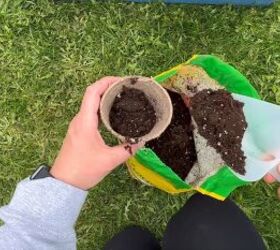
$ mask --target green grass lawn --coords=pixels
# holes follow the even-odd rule
[[[190,58],[194,54],[213,54],[232,64],[248,77],[265,100],[280,104],[280,3],[268,8],[252,8],[154,4],[150,5],[91,2],[80,4],[50,4],[47,0],[35,1],[4,0],[0,2],[0,172],[0,204],[4,205],[8,202],[18,181],[31,174],[38,164],[44,162],[52,163],[60,146],[70,120],[77,111],[86,85],[105,75],[155,75]],[[155,189],[145,186],[131,178],[124,167],[120,167],[90,193],[77,224],[78,249],[100,249],[108,239],[126,225],[139,224],[149,228],[160,238],[170,217],[184,204],[189,194],[172,196]],[[280,242],[280,203],[276,197],[276,185],[268,186],[260,182],[239,189],[231,196],[253,221],[263,237],[269,249],[279,250]],[[109,134],[104,132],[107,142],[114,144],[115,140]]]

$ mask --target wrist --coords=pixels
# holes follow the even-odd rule
[[[80,169],[76,169],[73,167],[54,164],[50,171],[50,173],[54,178],[63,182],[70,185],[80,189],[86,191],[95,186],[108,174],[107,172],[97,173],[98,172],[87,174],[89,173],[83,173],[85,172]]]
[[[74,187],[81,189],[86,191],[87,189],[85,186],[80,183],[77,179],[77,174],[76,177],[74,173],[70,173],[63,168],[56,166],[58,165],[53,165],[53,166],[50,170],[50,174],[56,179]]]

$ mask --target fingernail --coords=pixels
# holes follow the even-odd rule
[[[265,155],[261,158],[265,161],[270,161],[275,159],[275,157],[274,156],[270,154],[267,154]]]
[[[141,141],[137,144],[138,146],[138,148],[140,148],[144,147],[146,142],[145,141]]]
[[[139,151],[139,149],[144,147],[145,146],[145,142],[143,141],[141,141],[136,144],[128,144],[128,148],[129,146],[131,150],[130,152],[133,156],[137,151],[138,149]]]

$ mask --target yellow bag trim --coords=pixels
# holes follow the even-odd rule
[[[227,198],[225,197],[224,197],[215,193],[211,192],[208,191],[202,188],[198,187],[196,187],[195,190],[201,193],[209,196],[218,200],[223,201]]]
[[[167,181],[161,176],[147,168],[136,160],[134,157],[131,157],[127,162],[128,169],[131,174],[134,178],[138,179],[149,185],[155,186],[157,188],[171,194],[177,194],[185,192],[190,190],[192,189],[176,189],[172,184]]]
[[[159,78],[164,75],[168,74],[170,72],[174,71],[178,71],[183,65],[188,64],[193,60],[198,57],[197,55],[193,55],[189,60],[184,63],[178,65],[170,69],[163,72],[156,76],[155,77],[155,78]]]

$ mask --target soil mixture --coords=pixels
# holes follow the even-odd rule
[[[218,153],[220,153],[222,158],[232,169],[241,174],[245,174],[245,158],[244,153],[241,148],[241,144],[244,133],[246,129],[247,125],[243,111],[244,104],[238,101],[234,100],[230,93],[224,90],[220,90],[214,91],[210,89],[206,89],[201,91],[191,98],[190,103],[190,111],[198,127],[198,131],[200,135],[207,139],[209,145],[216,149]]]
[[[152,149],[159,157],[165,164],[172,168],[175,173],[183,179],[187,176],[197,159],[191,124],[191,118],[189,110],[186,106],[182,98],[179,94],[169,91],[168,90],[169,95],[170,95],[173,107],[173,116],[170,124],[168,127],[160,137],[151,141],[146,144],[146,146]]]
[[[113,103],[110,111],[109,118],[111,126],[115,131],[124,136],[128,138],[137,138],[145,135],[149,133],[153,128],[156,123],[156,113],[154,108],[146,96],[143,91],[131,87],[123,87],[122,92],[118,95],[116,97]]]

